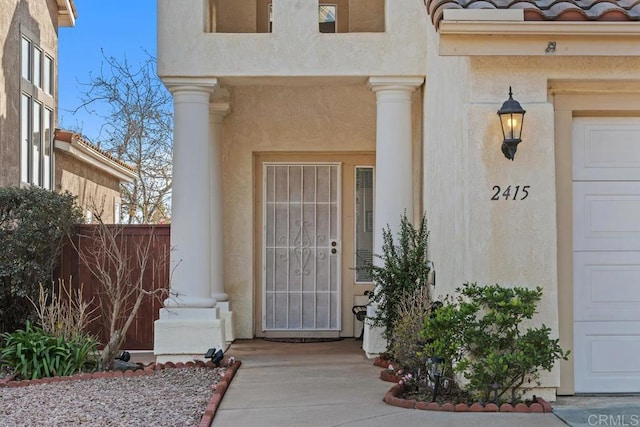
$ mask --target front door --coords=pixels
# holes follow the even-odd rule
[[[262,299],[262,330],[266,332],[287,331],[291,332],[332,331],[339,332],[341,328],[341,174],[341,165],[337,163],[264,163],[262,168],[263,176],[263,208]]]

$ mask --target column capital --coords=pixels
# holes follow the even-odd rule
[[[199,78],[167,77],[162,79],[163,83],[172,94],[179,91],[198,91],[207,92],[212,96],[219,87],[219,84],[217,78]]]
[[[223,118],[227,116],[231,112],[231,108],[229,102],[213,102],[209,104],[209,114],[212,120],[216,123],[221,123]]]
[[[422,85],[425,79],[424,77],[420,76],[382,76],[378,77],[370,77],[368,81],[368,88],[374,92],[382,90],[406,90],[412,92]]]

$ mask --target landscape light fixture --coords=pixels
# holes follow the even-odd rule
[[[436,402],[439,387],[441,378],[443,374],[444,364],[444,359],[440,357],[436,356],[432,356],[429,360],[430,364],[430,374],[433,378],[434,384],[432,402]]]
[[[509,86],[509,98],[503,104],[497,113],[500,119],[503,136],[503,141],[501,149],[506,158],[513,161],[517,150],[517,146],[521,141],[521,136],[524,116],[526,112],[522,107],[519,102],[513,99],[512,94],[512,88]]]
[[[123,352],[119,355],[115,357],[115,359],[120,360],[124,362],[129,362],[131,357],[129,352],[125,351],[121,351]]]
[[[217,352],[215,348],[209,348],[205,355],[205,358],[210,359],[213,364],[217,367],[220,367],[220,363],[223,359],[224,358],[224,354],[222,349],[217,350]]]

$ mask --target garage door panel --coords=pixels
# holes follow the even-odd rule
[[[581,372],[575,378],[575,391],[579,393],[602,392],[622,392],[635,393],[640,392],[640,338],[640,322],[576,322],[574,326],[574,360],[576,372]]]
[[[574,321],[640,321],[640,252],[574,252],[574,273],[575,277],[574,300]]]
[[[640,174],[640,119],[636,118],[575,118],[573,128],[574,180],[617,180],[621,181],[637,179]]]
[[[577,393],[640,393],[640,117],[582,117],[573,119],[573,257],[574,367],[574,386]]]
[[[574,250],[578,251],[591,250],[605,251],[610,250],[616,251],[625,250],[640,250],[640,182],[574,182],[573,189],[574,231]]]

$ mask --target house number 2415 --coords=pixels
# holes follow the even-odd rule
[[[520,186],[514,186],[510,185],[503,189],[499,186],[493,186],[494,193],[490,200],[498,200],[502,199],[507,200],[524,200],[528,197],[529,193],[530,185]]]

